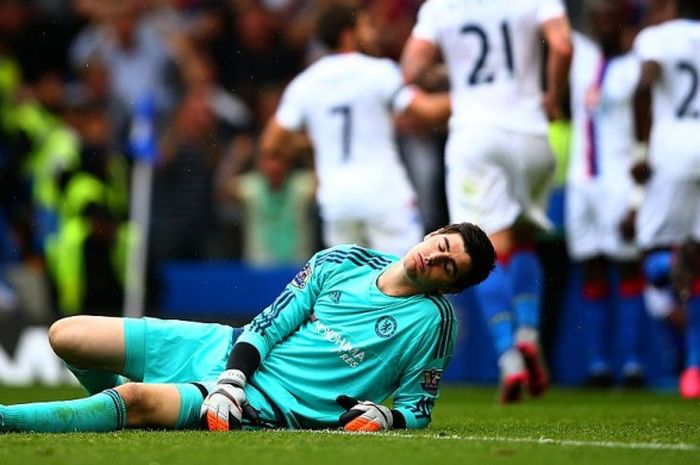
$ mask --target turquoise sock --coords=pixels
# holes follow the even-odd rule
[[[124,402],[120,395],[113,389],[109,389],[103,392],[87,398],[65,401],[46,402],[22,404],[0,407],[0,432],[19,431],[54,432],[105,432],[121,429],[126,426],[127,414]]]
[[[92,369],[87,369],[79,368],[66,364],[66,366],[73,374],[87,392],[92,395],[123,384],[127,381],[121,376],[113,373]]]

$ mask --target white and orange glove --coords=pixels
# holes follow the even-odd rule
[[[361,401],[345,395],[336,397],[336,401],[347,411],[340,416],[339,420],[345,431],[364,432],[374,432],[387,430],[392,428],[393,424],[393,415],[390,409],[386,406],[369,401]]]
[[[201,422],[209,431],[227,431],[241,429],[243,417],[256,416],[256,413],[248,403],[244,390],[247,378],[241,370],[230,369],[223,372],[219,377],[215,387],[203,401],[200,411]]]

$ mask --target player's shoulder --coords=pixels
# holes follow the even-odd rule
[[[441,8],[443,8],[447,6],[448,2],[444,0],[425,0],[420,6],[420,10],[424,11],[431,10],[435,10]]]
[[[308,89],[315,91],[315,88],[318,84],[318,80],[324,80],[329,73],[334,73],[340,64],[336,59],[336,55],[326,55],[319,58],[310,64],[290,81],[289,87]]]
[[[373,56],[365,54],[357,54],[357,59],[365,62],[373,66],[389,68],[394,68],[398,67],[398,63],[392,59],[387,57],[381,57]]]
[[[635,54],[642,62],[651,61],[662,63],[669,61],[679,53],[679,50],[683,50],[688,36],[683,27],[682,21],[678,20],[672,20],[660,24],[648,26],[641,31],[637,36],[634,41],[633,49]]]
[[[395,256],[359,246],[355,244],[344,244],[334,246],[317,253],[315,262],[316,266],[322,266],[329,263],[339,266],[352,268],[365,267],[376,270],[382,270],[391,263],[397,260]]]
[[[305,69],[291,79],[287,85],[285,89],[285,94],[286,96],[303,94],[308,91],[309,88],[313,88],[311,82],[314,78],[313,77],[314,73],[310,67]]]
[[[657,24],[644,27],[637,35],[634,42],[635,46],[644,45],[648,43],[654,43],[660,40],[672,40],[678,34],[679,30],[684,28],[685,24],[685,20],[674,19]],[[655,45],[662,45],[660,42]]]
[[[456,319],[454,308],[448,299],[442,293],[433,293],[429,294],[424,294],[423,297],[428,305],[433,310],[432,317],[434,321],[441,324]]]
[[[392,75],[400,75],[400,67],[398,63],[390,58],[382,57],[377,57],[361,53],[355,53],[347,56],[348,67],[355,73],[365,79],[377,81],[377,79],[382,80],[386,78],[387,74]]]
[[[663,23],[662,24],[650,25],[645,27],[640,31],[635,38],[636,43],[642,42],[646,40],[651,37],[654,37],[662,33],[666,30],[665,25],[667,24]]]
[[[661,23],[657,25],[652,27],[659,31],[667,33],[675,32],[681,30],[689,30],[691,31],[700,30],[700,22],[695,20],[691,20],[686,18],[676,18]]]
[[[457,319],[453,307],[449,301],[444,295],[437,293],[423,295],[428,307],[431,311],[427,316],[434,331],[432,337],[436,338],[434,358],[443,358],[449,355],[451,348],[454,343],[453,339],[457,328]]]
[[[658,25],[656,30],[657,37],[661,40],[666,41],[666,44],[672,47],[692,41],[694,43],[700,40],[700,21],[686,18],[677,18],[665,22]]]

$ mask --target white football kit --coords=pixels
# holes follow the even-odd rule
[[[281,126],[290,130],[306,129],[312,141],[319,184],[317,196],[324,225],[324,240],[327,246],[343,243],[355,243],[401,256],[422,239],[423,231],[415,195],[406,171],[399,158],[394,138],[393,111],[403,111],[411,102],[414,93],[404,85],[398,65],[390,60],[371,57],[357,52],[325,56],[310,66],[293,80],[285,91],[275,117]]]
[[[649,160],[652,170],[652,176],[647,186],[646,195],[639,212],[637,224],[638,244],[645,249],[672,246],[690,237],[700,240],[700,22],[686,19],[678,19],[644,29],[635,40],[635,50],[641,62],[652,61],[658,63],[661,68],[660,78],[653,87],[653,110],[649,152]]]
[[[520,215],[525,215],[542,227],[551,225],[543,212],[555,163],[546,138],[547,122],[541,106],[540,72],[541,58],[540,26],[546,21],[565,16],[566,12],[561,0],[436,0],[428,0],[421,6],[412,36],[434,43],[440,48],[448,68],[451,85],[452,114],[446,153],[446,186],[451,222],[470,221],[477,223],[489,234],[511,227]]]
[[[620,232],[620,224],[631,208],[630,199],[634,184],[630,172],[633,162],[633,150],[635,142],[632,105],[634,92],[639,78],[639,63],[634,54],[629,53],[611,58],[604,57],[598,45],[584,35],[575,33],[573,37],[575,52],[570,73],[570,82],[573,132],[567,183],[565,218],[569,252],[574,260],[583,260],[602,255],[621,260],[637,259],[638,251],[634,243],[623,239]]]

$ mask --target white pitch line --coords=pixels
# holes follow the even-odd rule
[[[652,442],[644,443],[632,443],[608,441],[589,441],[543,438],[523,438],[505,437],[445,435],[438,434],[426,435],[416,435],[394,432],[376,432],[352,433],[339,430],[273,430],[271,431],[305,433],[309,432],[333,435],[343,435],[350,436],[357,435],[418,440],[422,439],[439,440],[450,440],[472,442],[491,442],[545,445],[555,445],[569,447],[585,447],[619,449],[632,449],[678,451],[700,451],[700,446],[682,443],[673,444]]]

